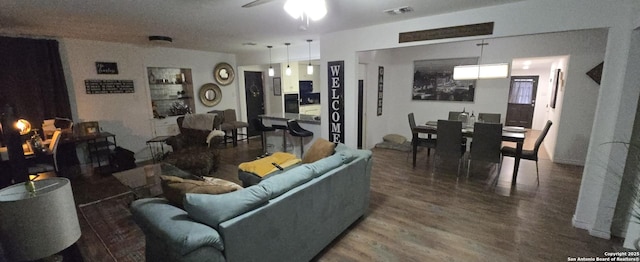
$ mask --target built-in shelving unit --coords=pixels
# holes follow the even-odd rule
[[[154,114],[154,118],[159,118],[169,116],[183,115],[192,112],[195,106],[193,96],[193,86],[191,73],[191,69],[181,68],[172,68],[148,67],[148,72],[151,101]]]
[[[179,129],[176,122],[178,116],[193,112],[195,109],[194,95],[191,69],[183,68],[148,67],[147,72],[148,76],[152,110],[154,119],[153,118],[154,136],[160,136],[175,135],[179,133]]]

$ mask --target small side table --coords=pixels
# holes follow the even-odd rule
[[[163,146],[169,138],[174,137],[172,136],[158,136],[146,141],[146,143],[150,150],[154,162],[155,164],[156,160],[161,160],[164,156],[164,148]],[[157,146],[153,146],[151,145],[155,143],[159,143],[160,145],[160,149],[158,150]]]

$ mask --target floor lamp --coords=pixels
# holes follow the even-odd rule
[[[75,204],[69,180],[65,178],[54,177],[46,179],[16,184],[0,190],[0,239],[5,255],[9,261],[20,261],[41,259],[55,254],[67,248],[76,242],[81,235]]]

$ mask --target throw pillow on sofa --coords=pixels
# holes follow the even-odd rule
[[[191,180],[173,176],[167,176],[161,175],[161,183],[164,195],[170,203],[182,209],[184,196],[188,193],[211,194],[222,194],[231,192],[242,189],[242,187],[232,182],[220,179],[208,178],[204,181]]]
[[[217,230],[220,223],[230,219],[254,209],[269,201],[270,194],[261,186],[256,185],[244,189],[224,194],[215,195],[199,194],[186,194],[184,202],[184,207],[190,217],[197,221],[210,226]]]
[[[335,145],[334,143],[327,140],[323,138],[317,138],[312,145],[303,156],[302,163],[311,163],[331,155],[334,153]]]

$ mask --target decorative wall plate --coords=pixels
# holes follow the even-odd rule
[[[212,107],[216,105],[220,102],[222,98],[222,94],[221,90],[218,85],[212,83],[208,83],[201,86],[201,87],[199,91],[199,96],[200,100],[204,105],[208,107]]]
[[[224,86],[228,85],[233,82],[235,75],[234,71],[231,65],[227,63],[223,62],[222,63],[218,63],[215,67],[213,73],[216,80],[220,85]]]

